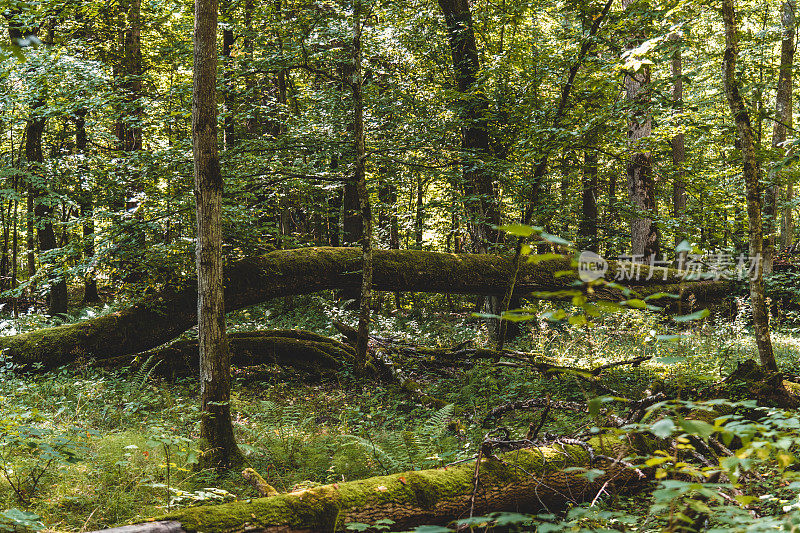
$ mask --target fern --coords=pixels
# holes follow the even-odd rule
[[[341,444],[342,448],[349,447],[357,447],[361,448],[369,454],[371,454],[373,458],[383,469],[385,474],[389,474],[393,472],[404,470],[404,463],[391,453],[386,451],[380,446],[374,442],[358,436],[352,435],[346,435],[344,444]]]
[[[442,453],[441,440],[445,436],[448,424],[454,410],[454,405],[450,404],[435,412],[428,421],[415,431],[408,430],[392,433],[387,439],[383,447],[372,441],[353,435],[347,435],[343,446],[359,446],[368,454],[372,456],[388,473],[416,469],[429,466],[436,461],[435,457]]]

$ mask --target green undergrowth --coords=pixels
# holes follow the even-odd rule
[[[39,375],[18,374],[11,364],[0,369],[0,460],[5,466],[0,475],[0,511],[15,508],[21,517],[38,515],[26,525],[54,531],[90,530],[165,514],[169,508],[256,497],[257,493],[236,471],[222,477],[197,469],[198,403],[196,379],[165,382],[144,371],[129,373],[74,366]],[[486,359],[469,368],[448,368],[435,371],[408,362],[407,373],[447,407],[437,409],[422,404],[390,384],[369,383],[357,394],[352,375],[345,371],[333,379],[309,383],[296,373],[265,367],[234,369],[233,412],[237,437],[250,465],[281,493],[300,487],[440,466],[473,456],[487,431],[501,424],[517,439],[540,423],[541,410],[520,410],[485,425],[484,418],[493,407],[512,401],[546,397],[583,403],[605,393],[573,374],[544,376],[531,368],[500,366]],[[644,355],[654,358],[636,367],[622,366],[603,372],[602,386],[634,398],[662,390],[679,397],[726,376],[756,351],[743,320],[698,323],[683,331],[658,316],[631,311],[600,318],[592,328],[566,326],[542,321],[523,322],[521,335],[508,348],[533,353],[542,361],[587,369]],[[475,346],[489,346],[486,327],[471,316],[470,302],[467,298],[405,297],[402,310],[390,309],[394,295],[382,295],[383,309],[376,314],[374,334],[432,346],[448,346],[472,340]],[[328,295],[293,298],[231,314],[231,331],[264,328],[301,328],[336,337],[330,319],[353,322],[352,311],[342,311]],[[538,434],[572,435],[599,422],[585,414],[551,410]],[[800,339],[789,332],[774,335],[778,359],[783,368],[797,368]],[[647,512],[633,500],[615,502],[635,507],[628,514]],[[17,327],[22,330],[32,319],[23,319]]]

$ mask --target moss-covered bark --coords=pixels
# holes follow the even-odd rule
[[[329,485],[292,493],[219,505],[185,509],[166,516],[160,524],[179,524],[182,531],[214,533],[239,532],[303,532],[340,531],[350,522],[372,523],[383,518],[394,520],[394,530],[402,530],[423,524],[439,524],[469,516],[474,484],[475,463],[464,463],[450,468],[417,471]],[[563,509],[570,503],[592,500],[604,485],[607,493],[617,493],[639,485],[641,473],[605,459],[592,460],[592,454],[613,457],[625,456],[631,448],[630,442],[605,436],[593,439],[587,448],[578,445],[556,444],[552,446],[518,450],[481,460],[478,485],[474,500],[474,514],[478,516],[492,511],[553,512]],[[583,474],[583,468],[602,468],[606,473],[590,481]],[[141,524],[139,532],[154,531]]]
[[[253,366],[263,364],[272,364],[304,370],[317,375],[325,371],[339,371],[345,365],[354,361],[355,353],[352,347],[330,338],[300,330],[274,330],[270,331],[236,332],[227,334],[232,364],[241,367]],[[109,368],[117,368],[125,366],[135,370],[146,366],[145,370],[152,369],[155,374],[172,378],[182,375],[196,374],[199,367],[199,355],[198,342],[194,340],[181,340],[166,346],[153,349],[133,356],[129,355],[119,356],[99,360],[98,365]]]
[[[46,368],[52,368],[82,357],[91,359],[137,353],[156,347],[172,339],[196,323],[196,285],[188,281],[185,287],[171,287],[145,299],[128,308],[76,324],[57,327],[0,339],[0,347],[11,360],[20,364],[41,363]],[[361,251],[354,248],[319,247],[276,251],[257,258],[244,259],[228,266],[225,271],[225,303],[227,311],[243,308],[280,296],[314,293],[326,289],[359,289],[361,280]],[[511,272],[512,258],[478,254],[452,254],[411,250],[375,250],[373,286],[375,290],[488,295],[504,295]],[[687,305],[693,299],[699,304],[729,295],[733,284],[723,281],[690,282],[679,285],[680,278],[675,271],[668,271],[666,281],[660,271],[647,281],[647,267],[643,266],[639,284],[630,286],[646,295],[658,292],[681,292]],[[517,277],[515,294],[522,296],[537,291],[559,291],[573,288],[574,275],[556,276],[557,272],[571,269],[569,258],[562,258],[535,264],[524,263]],[[597,293],[598,298],[613,300],[624,299],[618,291],[604,290]],[[619,266],[612,263],[607,274],[609,280],[616,275]]]

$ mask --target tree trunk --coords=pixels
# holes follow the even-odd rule
[[[34,186],[33,190],[35,197],[33,208],[33,219],[36,226],[40,252],[45,253],[55,249],[57,245],[53,221],[53,209],[46,189]],[[43,100],[37,100],[32,106],[31,111],[32,115],[26,127],[26,157],[32,173],[41,173],[41,166],[44,162],[42,148],[42,138],[45,126],[45,116],[40,113],[45,104]],[[50,287],[47,298],[48,312],[53,317],[67,312],[67,286],[63,273],[56,267],[52,267],[55,271],[50,273],[48,283]]]
[[[655,223],[656,205],[652,166],[652,154],[646,145],[651,135],[652,126],[650,84],[650,66],[645,64],[637,72],[627,71],[624,78],[626,98],[630,107],[627,136],[631,151],[630,160],[627,166],[627,178],[629,199],[636,212],[631,219],[631,255],[638,261],[649,262],[659,254],[659,232]],[[630,48],[637,46],[644,37],[638,30],[629,43]],[[628,11],[638,0],[623,0],[623,8]]]
[[[677,230],[675,236],[675,246],[686,238],[685,217],[687,201],[684,164],[686,156],[684,134],[680,132],[670,139],[674,174],[673,191],[673,216],[678,222]],[[673,112],[682,118],[683,110],[683,89],[682,56],[681,48],[682,44],[682,35],[673,32],[669,37],[675,44],[675,50],[672,55],[671,68],[671,75],[673,79],[672,92],[672,98]],[[685,264],[686,252],[679,252],[677,259],[678,265]]]
[[[775,107],[775,120],[773,129],[772,146],[775,160],[781,160],[786,150],[783,145],[787,137],[787,131],[792,129],[793,110],[792,101],[792,72],[795,49],[795,0],[785,0],[781,6],[781,19],[783,32],[779,70],[776,92]],[[776,238],[779,208],[778,203],[781,191],[782,174],[780,169],[770,171],[765,194],[764,217],[764,232],[766,239],[764,250],[764,274],[772,273],[773,262],[777,254],[776,245]],[[785,241],[786,232],[784,228],[781,233],[781,246]]]
[[[763,241],[761,208],[760,173],[760,164],[756,153],[750,116],[740,92],[740,82],[736,76],[736,62],[738,58],[738,30],[735,11],[734,0],[722,0],[722,14],[725,27],[726,46],[723,58],[723,75],[725,92],[737,129],[741,147],[746,194],[749,235],[749,250],[750,260],[754,262],[754,271],[750,276],[749,283],[755,335],[761,364],[768,371],[777,372],[778,368],[775,359],[770,336],[768,311],[766,306],[763,282],[763,260],[762,251]]]
[[[416,192],[415,215],[414,229],[415,241],[415,249],[422,250],[423,248],[424,222],[425,217],[424,198],[424,183],[421,175],[417,174],[416,183]]]
[[[36,191],[33,185],[29,184],[27,189],[26,200],[26,265],[29,280],[36,274],[36,263],[35,252],[36,248],[34,207],[35,203]]]
[[[345,183],[342,204],[343,202],[342,243],[343,246],[352,246],[361,242],[364,234],[363,222],[361,218],[359,208],[360,208],[358,190],[357,184],[352,180],[348,179]]]
[[[362,83],[362,25],[361,0],[356,0],[354,8],[353,23],[354,28],[353,45],[353,76],[351,84],[353,97],[354,167],[354,181],[357,190],[362,231],[362,279],[360,297],[358,332],[356,347],[356,376],[363,376],[366,371],[370,315],[370,308],[372,297],[373,263],[373,251],[372,242],[373,224],[370,200],[366,182],[366,173],[365,169],[366,159]]]
[[[125,18],[125,25],[120,34],[121,46],[121,63],[119,67],[120,85],[123,96],[123,105],[116,123],[116,134],[120,150],[127,154],[142,150],[142,128],[141,124],[144,110],[140,101],[142,94],[142,73],[143,75],[141,44],[141,0],[124,0],[120,5],[120,10]],[[125,192],[126,196],[127,208],[131,208],[135,202],[130,200],[134,193],[140,189],[138,182],[138,175],[134,174],[131,178],[132,184],[131,188]]]
[[[344,531],[345,524],[355,522],[371,524],[385,517],[394,521],[392,530],[403,531],[424,524],[446,524],[456,519],[498,511],[557,513],[578,502],[590,501],[603,491],[614,494],[634,491],[644,486],[645,474],[608,458],[623,457],[630,453],[633,443],[616,437],[599,436],[584,445],[564,444],[517,450],[494,456],[481,456],[477,469],[474,462],[436,469],[415,471],[323,486],[290,493],[220,505],[194,507],[174,512],[157,522],[107,530],[106,533],[182,533],[190,531],[285,533],[300,533]],[[589,481],[584,473],[591,468],[601,468],[605,473]],[[605,458],[592,460],[594,454]]]
[[[224,142],[225,148],[229,150],[233,148],[235,144],[235,123],[234,112],[235,94],[234,96],[235,86],[233,80],[233,59],[231,55],[235,40],[233,30],[230,26],[233,15],[233,7],[231,2],[226,2],[226,17],[228,20],[228,25],[223,28],[222,34],[223,38],[222,45],[223,69],[225,79],[223,81],[223,98],[225,114],[223,127],[224,133]]]
[[[597,226],[598,214],[597,200],[598,190],[598,156],[596,151],[590,146],[584,153],[584,162],[582,182],[582,207],[578,233],[579,238],[578,243],[581,249],[597,252],[599,247]]]
[[[195,283],[187,281],[185,285],[166,288],[126,309],[74,324],[39,330],[24,334],[0,338],[0,347],[14,363],[25,364],[41,362],[46,369],[65,364],[78,358],[99,358],[142,352],[167,342],[197,323],[197,292]],[[278,297],[313,293],[324,290],[361,287],[363,254],[359,249],[323,247],[276,251],[261,257],[245,259],[229,265],[225,270],[225,311],[231,311],[247,307]],[[407,250],[374,250],[373,290],[488,295],[505,295],[513,268],[512,258],[480,254],[453,254]],[[659,269],[649,280],[649,268],[643,265],[639,282],[621,281],[645,296],[661,292],[681,294],[685,310],[693,300],[698,306],[735,295],[735,282],[707,280],[681,283],[680,272],[669,270],[665,281]],[[524,262],[520,266],[513,296],[524,296],[536,291],[558,291],[573,290],[577,276],[554,276],[556,272],[571,269],[571,258],[534,264]],[[593,298],[618,302],[626,297],[618,291],[597,287]],[[605,278],[610,280],[621,275],[622,267],[611,261]],[[663,306],[671,298],[654,302]],[[549,297],[538,293],[535,298]],[[560,298],[556,292],[550,298]]]
[[[493,174],[487,166],[493,156],[488,133],[488,101],[478,92],[477,81],[480,65],[469,4],[467,0],[439,0],[439,5],[443,13],[448,34],[457,90],[462,94],[459,109],[462,122],[461,133],[463,157],[462,176],[466,198],[465,203],[473,230],[473,250],[478,253],[486,253],[501,238],[493,226],[500,225],[500,208]]]
[[[93,262],[95,245],[94,236],[93,203],[91,185],[87,177],[83,177],[80,184],[79,199],[80,214],[83,219],[82,229],[84,243],[83,250],[85,262]],[[76,151],[80,154],[85,154],[87,149],[87,136],[85,126],[85,120],[88,112],[85,108],[81,108],[76,111],[75,119],[76,137]],[[84,279],[84,290],[83,303],[93,303],[99,301],[99,297],[94,269],[91,265],[87,270]],[[88,176],[88,169],[82,165],[81,169],[83,174]]]
[[[216,73],[217,65],[217,0],[196,0],[195,4],[192,130],[196,208],[197,214],[197,307],[200,371],[201,419],[201,437],[207,441],[208,451],[203,455],[205,464],[218,468],[228,468],[240,462],[241,456],[234,438],[230,409],[230,358],[225,331],[224,283],[223,276],[221,206],[223,186],[217,151]]]

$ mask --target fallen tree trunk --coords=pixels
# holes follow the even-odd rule
[[[323,486],[298,492],[225,504],[184,509],[165,516],[160,521],[106,530],[106,533],[211,532],[309,533],[323,531],[341,531],[347,523],[357,522],[371,524],[383,518],[394,520],[393,530],[404,530],[421,524],[446,524],[455,519],[497,511],[538,512],[557,512],[576,502],[592,501],[601,490],[613,494],[640,487],[645,474],[616,459],[627,455],[631,448],[630,441],[602,435],[584,445],[559,443],[546,447],[522,449],[482,458],[478,468],[472,463],[431,470],[415,471]],[[605,473],[591,480],[583,474],[591,468],[603,468]]]
[[[351,347],[336,340],[310,332],[297,330],[273,330],[269,331],[235,332],[228,334],[228,338],[232,364],[239,367],[245,367],[266,364],[271,364],[299,369],[318,375],[326,371],[340,371],[345,364],[354,362],[355,352]],[[197,340],[180,340],[168,345],[143,352],[135,356],[127,355],[98,360],[97,365],[107,368],[128,367],[133,370],[142,370],[169,378],[197,374],[199,367],[199,350]]]
[[[184,287],[168,287],[128,308],[75,324],[49,328],[0,339],[0,347],[7,358],[20,365],[40,364],[45,369],[57,367],[82,357],[90,359],[137,353],[162,345],[196,324],[196,285],[188,280]],[[229,265],[225,271],[225,302],[227,311],[245,308],[279,296],[307,294],[329,289],[356,289],[360,287],[361,252],[357,249],[320,247],[276,251],[257,258],[245,259]],[[452,254],[411,250],[376,250],[374,254],[374,271],[373,286],[375,290],[488,295],[504,295],[513,268],[511,258],[476,254]],[[644,295],[665,292],[680,293],[688,308],[691,301],[698,305],[730,295],[733,285],[726,281],[699,281],[682,283],[678,272],[669,269],[665,280],[660,270],[649,281],[647,266],[641,266],[640,281],[628,286]],[[515,295],[574,290],[575,275],[556,275],[573,268],[568,257],[533,264],[525,263],[518,273]],[[599,287],[595,291],[595,298],[617,301],[625,298],[619,290]],[[605,276],[611,280],[624,268],[612,262]]]

